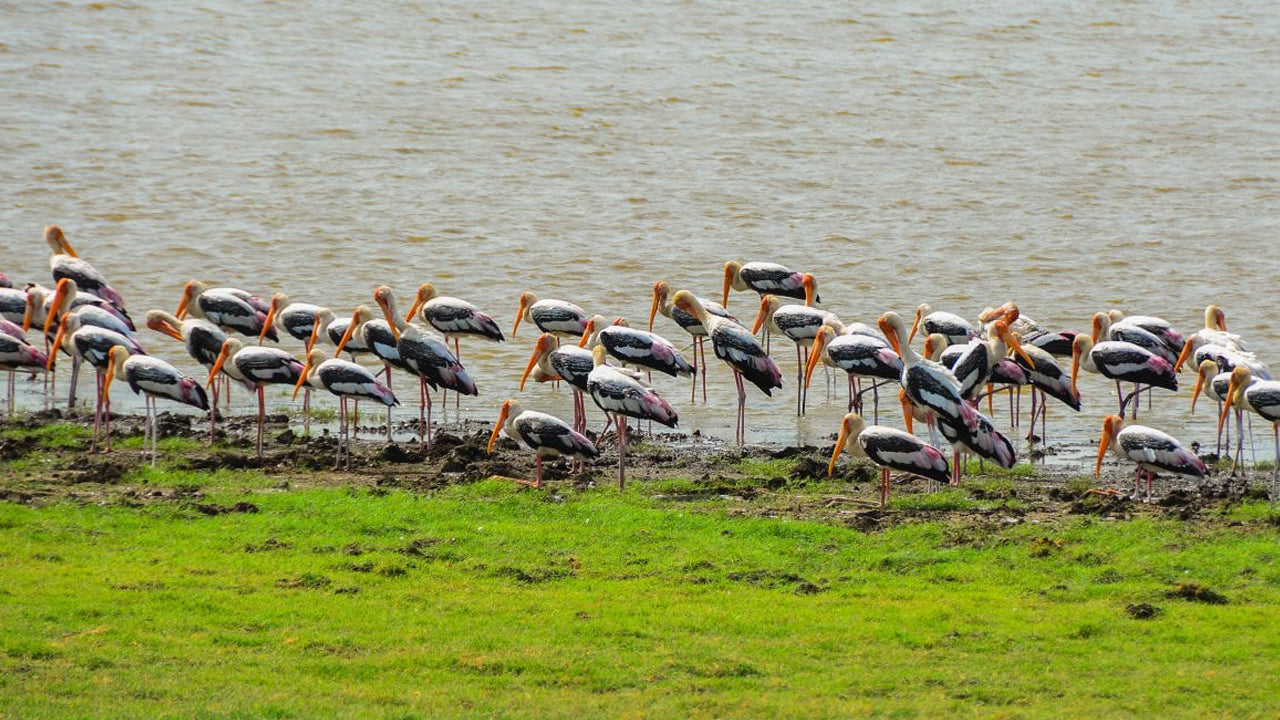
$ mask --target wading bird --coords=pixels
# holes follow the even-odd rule
[[[875,425],[866,426],[863,418],[856,413],[849,413],[844,416],[833,453],[828,468],[828,476],[832,474],[839,456],[848,449],[854,456],[867,458],[881,468],[880,498],[882,507],[887,505],[890,492],[890,469],[917,475],[936,482],[945,483],[949,481],[950,474],[947,460],[941,452],[913,435],[898,429]],[[848,443],[851,438],[855,439],[854,443]]]
[[[796,272],[776,263],[762,262],[749,262],[745,264],[729,260],[724,267],[723,295],[721,305],[727,309],[730,290],[755,292],[759,294],[770,294],[799,299],[812,296],[815,301],[820,301],[817,291],[817,281],[811,274]]]
[[[593,352],[574,345],[559,345],[557,338],[549,333],[542,333],[535,343],[534,349],[521,378],[519,389],[523,392],[527,379],[532,375],[537,383],[562,379],[573,388],[574,417],[573,429],[580,433],[586,433],[585,407],[583,393],[587,392],[587,381],[594,364]]]
[[[266,323],[270,305],[243,290],[222,287],[210,288],[203,281],[191,280],[185,284],[181,300],[174,315],[179,319],[185,319],[188,313],[197,318],[207,319],[220,327],[250,337],[264,336],[274,342],[280,339],[276,329]]]
[[[109,389],[117,374],[125,379],[135,394],[142,394],[144,398],[146,418],[144,437],[144,455],[149,450],[152,468],[156,461],[156,399],[162,397],[195,407],[203,411],[209,410],[208,397],[199,382],[184,375],[167,362],[155,357],[143,355],[130,355],[126,349],[120,346],[114,346],[110,350],[102,391],[104,406],[110,408]]]
[[[543,456],[564,456],[573,459],[576,464],[598,457],[598,451],[589,439],[558,418],[545,413],[523,409],[520,403],[513,399],[508,399],[501,405],[500,412],[489,439],[486,451],[490,455],[500,433],[504,433],[518,444],[522,443],[536,452],[536,476],[532,482],[515,478],[508,478],[518,483],[535,488],[542,488]]]
[[[419,313],[428,324],[447,339],[453,339],[455,355],[460,358],[458,339],[464,335],[472,335],[496,342],[503,342],[505,338],[499,326],[492,316],[482,312],[472,304],[455,297],[437,295],[434,285],[428,282],[419,286],[415,301],[405,319],[410,321]]]
[[[588,377],[587,391],[599,408],[615,421],[618,435],[619,477],[619,488],[625,487],[625,463],[627,440],[627,417],[656,421],[663,425],[674,428],[678,422],[678,416],[667,401],[634,377],[606,364],[604,346],[597,345],[593,350],[594,367]]]
[[[925,335],[936,334],[942,335],[948,344],[963,344],[979,335],[970,323],[959,315],[943,311],[935,311],[926,303],[922,303],[916,307],[915,318],[906,342],[911,342],[919,329],[923,328]]]
[[[334,468],[350,469],[350,442],[347,403],[348,398],[362,398],[382,403],[388,407],[400,404],[391,389],[378,381],[367,369],[353,362],[338,358],[329,359],[323,350],[313,347],[307,354],[307,359],[297,377],[294,387],[294,398],[304,383],[316,388],[325,389],[340,399],[340,427],[337,453]]]
[[[833,313],[811,306],[812,296],[807,294],[805,305],[795,304],[783,304],[783,299],[776,295],[764,294],[761,299],[758,311],[752,327],[753,336],[763,326],[767,325],[771,333],[782,335],[794,343],[797,357],[796,379],[797,385],[796,410],[797,417],[804,414],[806,399],[803,378],[809,348],[821,327],[829,325],[838,330],[844,328],[839,318]]]
[[[1119,405],[1119,413],[1123,416],[1130,401],[1142,391],[1157,387],[1174,391],[1178,389],[1177,377],[1172,363],[1138,345],[1124,341],[1106,341],[1095,344],[1089,336],[1078,335],[1073,343],[1072,373],[1072,393],[1078,397],[1078,392],[1075,388],[1079,369],[1099,374],[1116,382]],[[1122,396],[1120,382],[1133,382],[1136,387],[1131,393]]]
[[[973,431],[978,431],[978,412],[966,403],[961,394],[960,384],[952,372],[940,363],[923,358],[915,353],[909,344],[901,341],[900,337],[906,333],[905,324],[897,313],[890,311],[879,317],[878,325],[903,362],[903,369],[899,381],[912,403],[933,411],[940,417],[944,417]]]
[[[256,445],[257,458],[261,459],[265,418],[265,406],[264,387],[269,384],[296,385],[304,364],[291,354],[278,348],[258,346],[244,346],[239,339],[232,337],[225,340],[210,372],[206,386],[211,386],[220,371],[225,370],[234,380],[251,383],[255,387],[258,401]]]
[[[44,236],[53,253],[50,258],[50,268],[55,282],[65,278],[74,280],[79,288],[110,303],[127,317],[123,298],[115,289],[111,287],[104,276],[88,262],[80,259],[67,240],[61,228],[55,224],[45,227]]]
[[[356,308],[344,334],[339,340],[334,353],[335,357],[339,356],[353,337],[361,338],[363,346],[369,348],[370,352],[384,363],[384,377],[387,387],[391,387],[392,366],[397,367],[413,372],[402,360],[398,349],[399,338],[392,328],[392,323],[386,319],[377,317],[373,309],[365,305],[361,305]],[[392,405],[387,405],[386,430],[386,441],[392,443]],[[313,317],[313,330],[321,324],[321,311],[318,311]],[[314,339],[309,339],[308,346],[314,345]],[[359,400],[358,394],[354,399],[357,404]]]
[[[540,331],[564,339],[575,339],[581,336],[586,327],[589,317],[583,309],[570,302],[554,299],[538,299],[532,292],[526,291],[520,294],[517,314],[511,335],[515,336],[522,321],[527,319],[538,327]]]
[[[1136,463],[1135,474],[1135,498],[1138,493],[1138,482],[1143,471],[1146,475],[1148,499],[1151,492],[1151,486],[1155,472],[1164,472],[1203,479],[1207,471],[1203,462],[1171,436],[1161,431],[1142,425],[1125,426],[1123,417],[1108,414],[1104,419],[1094,476],[1100,478],[1103,459],[1109,446],[1121,459]]]
[[[1224,407],[1219,419],[1219,433],[1226,419],[1227,409],[1234,406],[1257,414],[1272,425],[1275,442],[1275,459],[1273,467],[1271,492],[1273,499],[1276,491],[1275,485],[1280,471],[1280,381],[1255,379],[1248,367],[1238,367],[1231,372],[1227,394],[1224,397]],[[1237,449],[1232,468],[1234,475],[1243,447],[1243,441],[1238,426],[1237,439]]]
[[[58,349],[63,349],[74,358],[90,363],[95,369],[97,385],[94,430],[89,453],[96,452],[99,429],[105,429],[105,451],[110,453],[110,412],[103,393],[104,373],[110,361],[110,349],[119,346],[132,353],[145,354],[134,340],[113,331],[89,325],[82,325],[77,311],[62,315],[59,319],[58,331],[48,358],[47,369],[52,369]]]
[[[182,342],[190,357],[207,369],[211,369],[216,362],[224,342],[228,339],[227,334],[211,322],[193,317],[180,321],[174,316],[161,310],[152,310],[147,313],[146,324],[148,328]],[[210,389],[211,407],[209,415],[210,425],[210,444],[214,442],[215,438],[220,382],[228,382],[230,375],[215,377]],[[252,391],[253,385],[245,381],[246,388]]]
[[[902,374],[903,366],[902,360],[887,342],[871,335],[857,334],[839,335],[830,325],[824,325],[815,336],[804,378],[804,385],[808,387],[817,364],[820,360],[826,365],[844,371],[848,377],[849,403],[846,410],[861,412],[863,393],[873,392],[875,419],[878,423],[878,388],[887,383],[897,383]],[[859,378],[871,379],[871,384],[867,389],[854,388]]]
[[[420,379],[420,405],[419,434],[420,446],[425,447],[431,443],[431,416],[432,402],[428,387],[452,390],[461,395],[478,395],[478,388],[466,370],[450,350],[446,340],[418,324],[409,322],[399,315],[394,294],[389,286],[380,286],[375,292],[375,300],[383,310],[384,316],[396,338],[396,349],[405,368]]]
[[[6,394],[9,417],[13,416],[15,410],[16,396],[15,373],[20,370],[44,371],[48,364],[48,357],[37,348],[31,345],[22,337],[21,329],[6,320],[4,329],[0,333],[0,370],[8,370],[8,381]]]
[[[745,395],[744,377],[770,397],[773,389],[782,387],[780,370],[756,340],[753,334],[735,322],[711,315],[692,293],[682,290],[677,292],[672,299],[675,306],[696,317],[707,330],[716,356],[730,366],[733,371],[738,393],[738,401],[736,429],[736,442],[741,446],[745,440]]]
[[[277,292],[272,296],[265,321],[259,333],[259,345],[263,343],[268,328],[275,327],[285,331],[289,336],[308,345],[305,350],[310,351],[313,340],[313,330],[319,316],[322,328],[335,321],[331,309],[310,303],[292,302],[286,293]]]
[[[690,334],[693,339],[693,367],[695,374],[690,402],[694,402],[697,384],[696,375],[700,372],[702,378],[703,402],[706,403],[706,366],[705,343],[707,333],[706,329],[695,317],[673,305],[669,297],[670,290],[666,281],[656,281],[653,287],[653,297],[650,311],[648,331],[652,332],[656,313],[660,312]],[[735,322],[739,322],[721,304],[702,298],[698,298],[708,313]]]
[[[629,327],[624,319],[619,319],[611,326],[603,316],[596,315],[589,320],[578,345],[591,350],[597,345],[603,346],[608,354],[627,366],[658,371],[674,377],[693,375],[694,370],[672,342],[657,334]]]

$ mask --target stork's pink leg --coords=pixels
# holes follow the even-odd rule
[[[738,393],[737,422],[735,440],[740,447],[745,443],[745,390],[742,375],[738,370],[734,369],[734,375]]]
[[[626,419],[624,415],[619,414],[616,416],[618,433],[619,479],[619,489],[624,489],[625,485],[625,463],[627,439]]]
[[[707,400],[706,373],[707,371],[706,362],[706,354],[705,349],[706,341],[704,337],[701,343],[701,361],[700,370],[702,377],[702,400],[705,406]]]
[[[890,488],[889,469],[886,467],[882,467],[881,474],[881,507],[887,507],[889,496]]]
[[[98,439],[101,423],[101,416],[103,403],[102,390],[103,378],[101,372],[95,370],[97,389],[92,440],[89,453],[96,453]]]
[[[427,424],[426,420],[427,392],[425,376],[420,375],[420,416],[419,433],[420,449],[425,449],[425,433]]]
[[[951,482],[951,486],[960,486],[961,466],[961,456],[959,450],[953,450],[953,464]]]
[[[459,340],[456,336],[454,339],[455,349],[455,356],[460,364],[461,361],[461,357]],[[455,409],[460,409],[460,401],[461,393],[455,392]]]
[[[258,417],[256,446],[257,456],[260,460],[263,455],[263,444],[265,413],[265,408],[264,389],[262,383],[257,383]]]

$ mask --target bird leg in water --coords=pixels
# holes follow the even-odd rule
[[[264,387],[262,383],[257,383],[258,415],[256,446],[257,457],[260,461],[263,455],[263,441],[265,413]]]
[[[81,365],[81,359],[75,356],[72,361],[71,377],[68,401],[68,409],[73,410],[75,406],[76,394],[79,373]]]
[[[616,416],[618,432],[619,479],[619,489],[624,489],[625,485],[625,464],[627,437],[626,417],[620,414]]]
[[[706,354],[705,349],[706,341],[705,337],[700,344],[701,350],[701,357],[700,370],[702,378],[702,400],[705,406],[707,400],[706,371]]]

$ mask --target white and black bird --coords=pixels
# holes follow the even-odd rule
[[[903,364],[900,357],[885,340],[866,334],[838,334],[833,327],[824,325],[815,336],[805,372],[804,383],[808,387],[819,360],[825,365],[839,369],[847,374],[849,395],[848,411],[861,411],[862,394],[873,391],[875,399],[875,411],[878,420],[878,388],[887,383],[897,383],[902,374]],[[866,389],[854,388],[860,379],[869,379],[872,384]]]
[[[549,333],[542,333],[535,342],[534,349],[520,381],[520,391],[524,391],[526,381],[532,376],[536,382],[563,380],[573,388],[574,416],[573,429],[585,434],[586,425],[584,397],[590,372],[594,369],[594,360],[592,352],[576,345],[559,345],[557,338]]]
[[[803,375],[809,349],[820,328],[827,324],[839,331],[843,330],[843,324],[834,313],[812,306],[812,296],[806,296],[806,304],[787,303],[779,296],[765,293],[761,298],[759,308],[751,330],[754,335],[763,326],[767,326],[770,332],[783,336],[795,344],[797,361],[796,380],[797,389],[796,400],[796,416],[804,414],[806,397],[804,391]]]
[[[724,270],[723,293],[721,305],[727,309],[730,290],[755,292],[759,294],[770,294],[799,299],[803,299],[808,295],[812,296],[815,302],[821,302],[817,292],[817,282],[812,274],[797,272],[779,264],[767,262],[749,262],[744,264],[734,261],[725,262]]]
[[[667,401],[651,388],[647,387],[631,374],[606,365],[604,346],[598,345],[593,350],[594,368],[588,376],[587,391],[597,406],[615,421],[618,435],[619,470],[619,487],[625,486],[625,461],[627,441],[627,418],[655,421],[670,428],[678,424],[678,415]]]
[[[597,345],[603,346],[608,354],[626,366],[657,371],[675,377],[693,375],[693,368],[672,342],[658,334],[629,327],[621,317],[611,325],[603,316],[597,315],[589,319],[579,343],[581,347],[592,349]]]
[[[1219,432],[1221,432],[1228,408],[1235,407],[1253,412],[1272,425],[1275,442],[1275,461],[1273,465],[1272,492],[1273,500],[1277,489],[1275,485],[1280,469],[1280,381],[1256,379],[1247,367],[1238,367],[1231,372],[1227,393],[1224,397],[1224,406],[1219,421]],[[1237,431],[1237,441],[1238,445],[1231,472],[1235,472],[1242,450],[1242,439]]]
[[[744,378],[770,397],[773,389],[782,387],[780,370],[751,332],[734,321],[711,315],[692,293],[681,289],[672,297],[675,306],[696,317],[707,330],[715,355],[732,369],[738,393],[738,404],[736,422],[736,442],[741,446],[745,440],[745,407],[746,395]]]
[[[380,286],[374,293],[375,300],[379,305],[396,339],[396,349],[403,367],[419,377],[420,397],[419,440],[423,447],[431,443],[431,400],[429,389],[451,390],[460,395],[478,396],[478,388],[465,368],[450,349],[445,339],[419,324],[409,322],[399,315],[394,294],[389,286]]]
[[[134,393],[143,395],[146,411],[146,423],[144,435],[144,451],[148,446],[153,468],[156,460],[156,398],[164,398],[194,407],[203,411],[209,410],[208,397],[199,382],[183,374],[167,362],[156,357],[143,355],[132,355],[123,347],[115,346],[110,349],[103,387],[104,404],[108,409],[110,405],[109,394],[110,387],[116,376],[124,378]]]
[[[921,303],[916,309],[912,327],[907,339],[908,344],[912,341],[917,331],[923,329],[925,335],[936,334],[942,335],[948,344],[963,344],[978,336],[977,330],[966,320],[960,316],[953,313],[942,311],[935,311],[926,303]]]
[[[1203,462],[1193,453],[1185,448],[1173,437],[1157,429],[1140,425],[1125,426],[1124,419],[1116,415],[1108,415],[1104,419],[1094,476],[1100,478],[1103,459],[1109,446],[1123,460],[1135,463],[1135,496],[1137,491],[1137,483],[1142,473],[1146,473],[1148,497],[1151,491],[1151,484],[1155,473],[1160,472],[1203,479],[1207,471]]]
[[[438,295],[433,284],[428,282],[419,286],[415,300],[406,318],[409,321],[419,314],[433,328],[447,339],[453,339],[455,346],[455,354],[460,358],[458,339],[462,336],[476,336],[493,342],[503,342],[505,338],[498,324],[491,315],[481,312],[475,305],[455,297]]]
[[[80,258],[67,240],[65,234],[58,225],[50,225],[45,228],[44,237],[51,249],[50,266],[52,275],[55,282],[64,278],[74,280],[81,290],[101,298],[111,304],[127,317],[124,300],[120,293],[110,286],[104,275],[88,262]]]
[[[259,335],[259,345],[266,336],[266,328],[277,327],[295,339],[304,343],[313,343],[313,330],[318,316],[322,327],[326,327],[335,320],[334,315],[330,309],[310,303],[294,302],[284,292],[273,293],[268,309],[267,316]],[[306,347],[307,352],[312,348]]]
[[[307,359],[299,373],[294,388],[294,398],[304,383],[314,388],[326,390],[340,399],[340,434],[335,469],[341,467],[350,468],[350,440],[347,401],[353,398],[371,400],[391,407],[400,404],[390,388],[377,380],[371,372],[356,363],[339,358],[328,358],[322,349],[314,347],[307,353]]]
[[[1142,348],[1168,362],[1171,366],[1176,363],[1183,346],[1171,347],[1166,339],[1142,326],[1125,322],[1113,323],[1108,314],[1099,312],[1093,315],[1090,339],[1096,344],[1102,341],[1112,341],[1127,342]]]
[[[246,346],[237,338],[231,337],[225,340],[211,371],[205,386],[211,386],[218,373],[225,370],[232,379],[252,384],[256,391],[258,403],[256,449],[258,459],[262,457],[263,434],[265,419],[265,398],[264,389],[266,385],[296,385],[304,364],[291,354],[278,348],[261,346]]]
[[[588,438],[557,417],[545,413],[523,409],[520,403],[513,399],[507,399],[501,406],[498,418],[490,436],[486,452],[491,454],[500,433],[504,433],[518,444],[523,444],[536,452],[536,475],[532,482],[511,477],[515,482],[537,488],[542,486],[544,456],[571,458],[576,464],[598,457],[598,451]]]
[[[392,324],[386,319],[378,316],[373,309],[365,305],[360,305],[355,310],[346,330],[338,342],[334,355],[339,357],[353,338],[359,338],[363,346],[384,363],[384,379],[387,386],[391,387],[392,368],[397,367],[413,373],[414,371],[402,361],[398,348],[399,336],[392,328]],[[386,442],[392,442],[392,406],[388,405],[386,420]],[[321,325],[323,309],[316,311],[312,321],[313,333]],[[309,338],[308,353],[315,341]],[[354,400],[358,403],[359,397]]]
[[[1171,362],[1141,346],[1125,341],[1106,340],[1095,345],[1090,336],[1080,335],[1074,340],[1071,377],[1073,394],[1079,397],[1076,388],[1079,369],[1099,374],[1116,382],[1117,394],[1121,393],[1120,382],[1132,382],[1137,388],[1126,396],[1119,398],[1119,413],[1124,414],[1129,402],[1145,389],[1157,387],[1174,391],[1178,389],[1177,375]]]
[[[912,434],[893,428],[876,425],[867,426],[863,418],[856,413],[848,413],[843,418],[828,468],[828,476],[834,472],[835,465],[841,454],[847,450],[857,457],[866,457],[881,468],[880,498],[882,507],[888,504],[890,486],[889,470],[894,470],[920,476],[939,483],[947,483],[950,478],[949,464],[943,453]]]
[[[703,389],[703,402],[706,403],[706,365],[705,342],[708,334],[706,329],[696,317],[674,306],[670,300],[670,287],[666,281],[658,281],[654,283],[648,330],[652,332],[657,312],[670,319],[693,337],[693,365],[695,376],[691,390],[691,402],[695,400],[697,383],[696,374],[700,371]],[[737,323],[738,319],[731,314],[719,303],[702,298],[698,298],[708,313]]]
[[[542,333],[548,333],[562,339],[578,339],[585,329],[589,316],[581,307],[567,301],[555,299],[539,299],[532,292],[526,291],[519,296],[518,310],[512,333],[515,337],[522,320],[528,320],[536,325]]]
[[[246,291],[234,288],[219,287],[211,288],[201,281],[191,280],[185,284],[182,297],[174,315],[179,319],[185,319],[188,313],[197,318],[207,319],[220,327],[253,338],[265,337],[273,341],[279,341],[279,336],[275,327],[265,324],[271,305]]]
[[[26,341],[20,328],[9,321],[2,320],[4,327],[0,329],[0,371],[8,371],[8,380],[6,394],[6,399],[9,416],[13,415],[15,410],[16,394],[15,373],[22,370],[35,371],[44,371],[49,363],[46,354]]]
[[[1159,338],[1166,348],[1176,356],[1184,344],[1184,336],[1171,325],[1168,321],[1158,317],[1136,315],[1127,317],[1121,310],[1113,309],[1106,313],[1112,327],[1119,325],[1139,328]]]
[[[978,429],[978,412],[963,399],[960,384],[953,373],[942,364],[922,357],[916,353],[910,344],[901,340],[902,335],[906,334],[905,324],[897,313],[891,311],[883,314],[878,322],[880,328],[903,362],[903,369],[899,381],[911,403],[934,412],[937,416],[947,418],[973,431]]]
[[[206,369],[213,368],[223,344],[229,338],[223,330],[209,321],[197,318],[189,318],[180,321],[172,314],[158,310],[152,310],[147,313],[146,324],[148,328],[182,342],[189,356]],[[229,376],[217,376],[208,391],[211,398],[210,425],[210,444],[215,440],[219,397],[220,381],[230,380]],[[252,391],[253,386],[246,381],[244,385]]]

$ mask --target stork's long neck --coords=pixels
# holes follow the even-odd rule
[[[395,327],[399,332],[403,333],[408,326],[408,323],[398,310],[398,305],[394,294],[389,293],[387,297],[387,301],[389,312]]]

